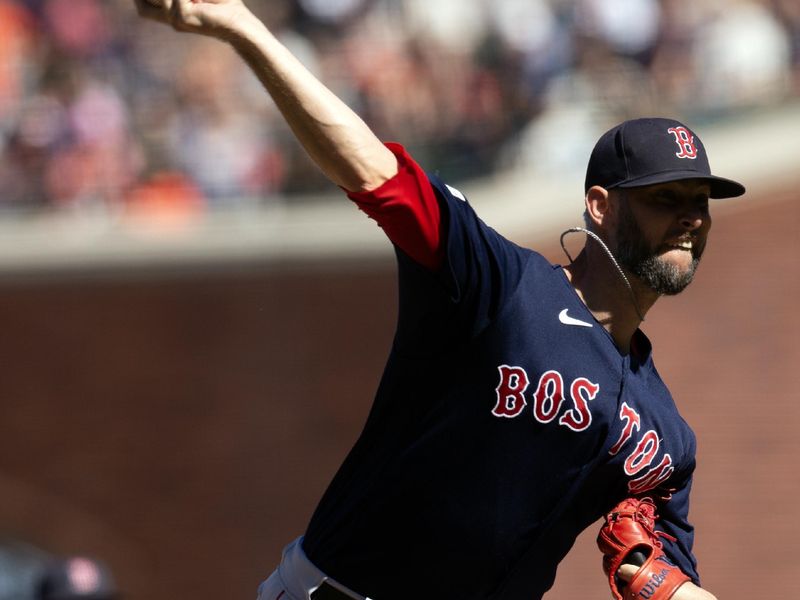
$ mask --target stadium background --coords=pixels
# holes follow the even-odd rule
[[[396,288],[391,253],[379,231],[314,173],[253,81],[224,47],[138,21],[128,0],[0,0],[0,339],[2,418],[0,422],[0,532],[60,553],[87,553],[108,560],[126,597],[148,599],[249,597],[278,559],[281,546],[302,530],[316,501],[362,425],[392,336]],[[403,140],[426,166],[464,190],[488,222],[510,237],[562,262],[557,234],[580,219],[582,169],[592,143],[605,128],[626,117],[665,113],[686,120],[703,135],[715,170],[743,181],[750,190],[746,199],[716,203],[711,242],[697,281],[684,295],[661,302],[644,327],[654,341],[659,368],[700,441],[692,514],[703,583],[721,599],[800,595],[794,562],[800,539],[795,512],[800,421],[796,299],[800,293],[797,188],[800,183],[800,6],[796,1],[554,0],[431,3],[414,0],[282,1],[250,3],[304,60],[386,137]],[[561,567],[552,598],[607,598],[590,530]]]

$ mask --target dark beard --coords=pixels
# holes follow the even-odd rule
[[[693,238],[692,255],[692,261],[690,267],[684,271],[661,258],[656,251],[651,250],[640,228],[628,206],[625,198],[620,203],[619,222],[617,233],[618,246],[616,254],[616,258],[623,268],[635,276],[657,293],[661,295],[675,295],[683,291],[692,281],[702,255],[703,247],[699,246],[697,240]]]

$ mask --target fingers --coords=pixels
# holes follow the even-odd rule
[[[133,0],[138,13],[141,17],[161,22],[168,22],[168,16],[173,4],[172,0]]]
[[[617,572],[617,576],[621,579],[626,582],[630,582],[640,567],[635,565],[629,564],[624,564],[619,567]]]
[[[261,23],[249,10],[241,0],[133,0],[141,17],[169,25],[176,31],[195,33],[229,41],[242,34],[248,24]]]
[[[175,30],[182,31],[194,30],[202,24],[193,14],[194,6],[198,3],[193,0],[134,0],[135,5],[139,15],[144,18],[171,25]]]

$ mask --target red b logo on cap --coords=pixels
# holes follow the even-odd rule
[[[668,132],[675,136],[675,140],[678,145],[680,150],[676,153],[676,157],[683,158],[693,159],[697,158],[697,149],[694,143],[694,136],[684,127],[673,127],[668,129]]]

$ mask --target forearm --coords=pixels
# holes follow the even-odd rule
[[[716,600],[715,596],[703,589],[690,582],[687,582],[680,586],[670,600]]]
[[[238,23],[236,29],[227,34],[226,38],[247,63],[265,87],[300,143],[319,167],[333,182],[349,191],[362,191],[374,189],[397,173],[397,164],[394,156],[355,113],[305,68],[272,34],[260,21],[253,17]]]

